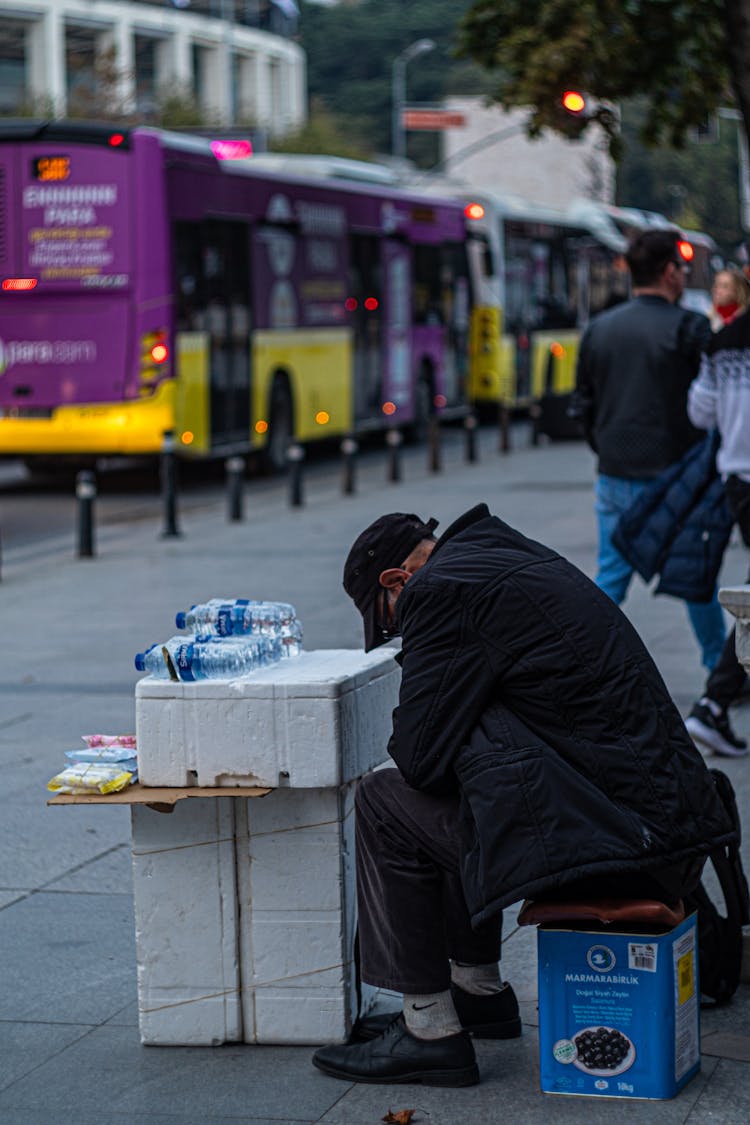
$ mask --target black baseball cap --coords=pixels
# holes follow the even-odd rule
[[[365,529],[356,540],[349,553],[344,567],[343,582],[344,589],[354,602],[364,619],[365,651],[369,651],[389,639],[378,623],[377,596],[379,589],[379,577],[383,570],[399,566],[422,540],[432,538],[439,521],[431,518],[425,523],[416,515],[396,512],[381,516]]]

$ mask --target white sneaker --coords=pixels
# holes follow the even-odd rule
[[[717,716],[708,704],[700,702],[694,705],[690,715],[685,721],[685,725],[694,742],[707,747],[719,756],[734,757],[742,757],[748,754],[747,742],[733,733],[726,712],[720,712]]]

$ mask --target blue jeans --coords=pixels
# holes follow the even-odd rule
[[[634,572],[630,565],[613,545],[612,536],[618,520],[650,482],[645,479],[626,479],[599,474],[595,490],[599,537],[596,583],[618,605],[624,601]],[[723,612],[715,589],[713,599],[707,603],[685,601],[691,625],[702,651],[702,664],[710,672],[719,660],[724,642],[726,630]]]

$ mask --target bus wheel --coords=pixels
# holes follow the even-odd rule
[[[267,444],[265,448],[265,461],[267,469],[273,473],[283,472],[287,464],[287,450],[293,439],[294,434],[292,397],[289,386],[285,378],[278,376],[274,379],[269,404],[269,432]]]

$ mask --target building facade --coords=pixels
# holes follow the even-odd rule
[[[158,120],[160,106],[170,99],[193,103],[207,125],[251,124],[278,136],[300,127],[306,119],[306,80],[305,53],[295,40],[299,13],[294,0],[8,0],[0,4],[0,115],[25,114],[45,116],[97,116],[97,107],[106,106],[107,116],[135,116],[142,121]]]
[[[606,142],[598,128],[589,128],[579,140],[569,140],[550,131],[535,139],[527,138],[525,127],[528,111],[520,109],[506,111],[497,105],[487,105],[480,96],[445,98],[444,108],[463,121],[444,130],[442,167],[447,174],[475,187],[514,193],[530,201],[565,210],[573,200],[581,198],[607,203],[614,202],[615,180],[615,165],[608,152]]]

